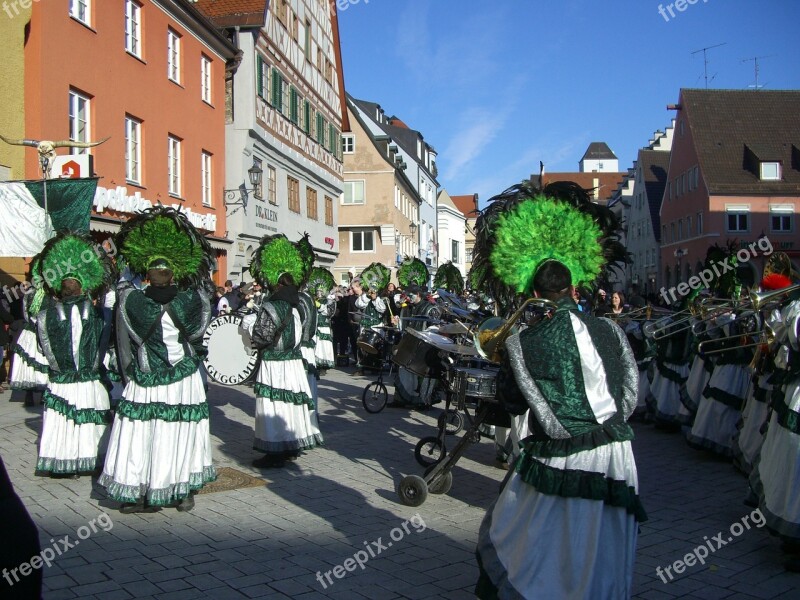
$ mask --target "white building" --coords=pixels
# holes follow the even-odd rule
[[[465,249],[467,217],[459,211],[447,192],[444,188],[439,194],[437,200],[439,255],[439,267],[450,260],[459,270],[466,279],[467,275]]]

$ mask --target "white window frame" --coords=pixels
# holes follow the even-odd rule
[[[168,139],[168,190],[170,195],[180,197],[181,193],[181,139],[175,136],[169,134]]]
[[[350,231],[350,247],[352,253],[374,253],[376,245],[375,242],[375,229],[358,229]],[[368,234],[371,239],[371,249],[365,249],[365,235]],[[356,250],[354,242],[357,236],[357,233],[361,240],[361,250]]]
[[[735,233],[740,233],[749,232],[751,227],[750,212],[750,207],[747,205],[738,206],[734,205],[727,205],[725,212],[725,228],[726,232]],[[730,217],[734,215],[738,217],[744,216],[746,221],[746,225],[743,229],[739,218],[736,219],[737,223],[735,228],[730,228]]]
[[[774,233],[791,233],[794,229],[794,204],[788,204],[782,205],[774,204],[769,206],[770,227],[770,231]],[[773,228],[773,218],[788,219],[788,228]]]
[[[342,154],[350,154],[354,153],[355,141],[353,134],[345,134],[341,136],[342,144]]]
[[[91,17],[91,0],[70,0],[69,5],[69,15],[74,19],[90,27]]]
[[[275,167],[271,165],[267,165],[268,199],[269,204],[278,205],[277,194],[277,171]]]
[[[781,181],[782,177],[782,164],[778,161],[764,161],[760,163],[760,181]],[[765,175],[765,167],[769,169],[771,172]],[[774,168],[774,176],[772,173]]]
[[[125,50],[131,55],[141,59],[142,55],[141,19],[142,11],[142,5],[136,0],[126,0],[125,15]]]
[[[126,175],[126,181],[134,184],[141,185],[143,179],[141,169],[141,151],[142,139],[141,135],[142,125],[142,121],[130,115],[126,115],[125,120],[125,145]]]
[[[73,89],[69,89],[69,107],[68,111],[69,123],[69,138],[71,141],[84,142],[89,142],[91,134],[90,130],[91,120],[91,98]],[[76,154],[89,154],[89,148],[75,148],[71,151]]]
[[[167,71],[168,79],[180,85],[181,55],[181,36],[173,28],[168,28],[167,53]]]
[[[457,264],[461,264],[460,247],[460,242],[457,240],[451,240],[451,261]]]
[[[200,76],[201,82],[201,99],[208,104],[212,104],[212,60],[205,55],[201,55]]]
[[[213,158],[212,154],[206,151],[201,151],[201,192],[202,204],[207,207],[212,207],[212,189],[213,167]]]
[[[366,199],[365,180],[356,180],[352,181],[344,181],[344,191],[342,195],[341,204],[344,205],[365,205]],[[355,200],[355,190],[360,187],[361,192],[360,197],[360,201]],[[350,188],[350,194],[351,200],[348,202],[347,198],[348,196],[348,188]]]

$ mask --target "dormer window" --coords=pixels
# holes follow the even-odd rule
[[[760,179],[763,181],[781,181],[781,162],[760,162]]]

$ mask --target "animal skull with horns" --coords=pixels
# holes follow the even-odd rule
[[[51,178],[52,165],[56,155],[55,149],[60,147],[83,148],[91,148],[99,145],[111,138],[109,137],[97,142],[78,142],[70,140],[54,141],[44,140],[40,141],[29,139],[11,139],[0,135],[0,139],[12,145],[35,147],[39,155],[39,158],[43,173],[43,177],[47,179]]]

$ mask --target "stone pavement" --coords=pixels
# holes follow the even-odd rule
[[[45,600],[155,598],[167,600],[263,598],[276,599],[470,599],[477,574],[474,550],[479,524],[506,473],[493,467],[494,447],[487,439],[471,445],[454,470],[454,483],[449,495],[432,495],[417,509],[400,504],[394,486],[404,474],[423,474],[412,454],[418,438],[434,434],[437,410],[421,413],[388,408],[375,416],[363,411],[360,391],[371,378],[354,376],[351,371],[331,370],[320,383],[320,420],[327,447],[313,450],[280,471],[251,468],[254,407],[251,388],[212,385],[209,397],[215,464],[264,478],[264,486],[198,495],[196,509],[186,514],[168,508],[153,514],[121,515],[91,478],[57,480],[33,476],[42,408],[24,408],[21,393],[0,394],[0,451],[18,493],[40,528],[43,549],[67,534],[76,545],[45,569]],[[800,575],[783,572],[778,541],[749,521],[750,530],[736,525],[753,511],[742,504],[747,482],[729,463],[690,449],[678,434],[668,434],[637,423],[635,448],[643,501],[650,519],[640,528],[634,594],[641,599],[695,598],[741,600],[760,598],[800,598]],[[721,533],[734,539],[679,575],[664,569]],[[96,519],[105,511],[114,525]],[[95,519],[97,531],[83,528]],[[357,556],[365,568],[348,560]],[[655,573],[660,566],[667,584]]]

